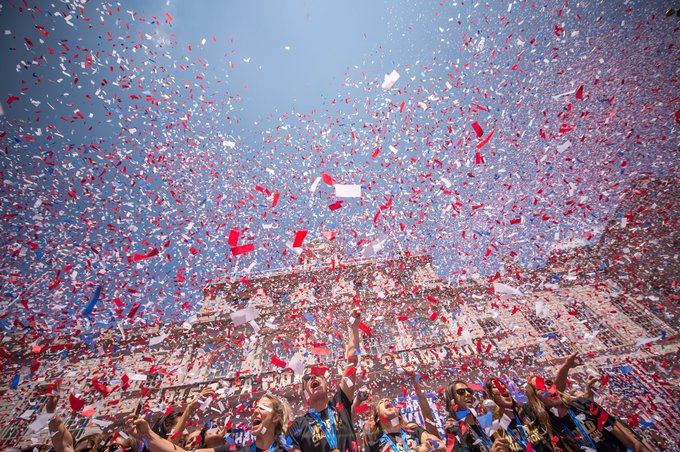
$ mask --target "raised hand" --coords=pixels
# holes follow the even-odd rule
[[[577,352],[567,357],[567,358],[564,364],[565,367],[569,369],[579,366],[584,364],[578,352]]]
[[[54,383],[54,388],[52,392],[49,396],[46,404],[45,409],[47,413],[55,413],[58,404],[59,398],[60,386],[59,382]]]
[[[492,446],[491,452],[509,452],[510,450],[510,444],[507,438],[502,438],[498,437],[494,442]]]
[[[195,411],[206,398],[211,396],[215,393],[215,389],[211,386],[207,386],[202,388],[200,393],[194,397],[194,399],[189,403],[187,408],[191,411]]]
[[[359,307],[354,307],[351,311],[350,315],[351,317],[351,326],[353,327],[358,325],[361,321],[361,312]]]
[[[149,436],[151,433],[151,429],[149,424],[144,418],[133,413],[127,416],[125,424],[126,428],[126,432],[132,436],[138,439]]]

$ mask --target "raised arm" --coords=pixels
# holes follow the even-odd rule
[[[554,383],[557,390],[561,392],[565,391],[568,374],[571,369],[578,366],[583,364],[578,352],[569,356],[565,361],[556,374]]]
[[[49,397],[45,407],[46,412],[54,414],[48,425],[49,432],[55,452],[74,452],[74,439],[72,435],[65,426],[59,415],[55,413],[58,404],[59,396],[59,384],[56,383],[52,393]]]
[[[184,452],[184,449],[167,439],[165,439],[152,431],[147,421],[142,417],[135,414],[130,414],[126,419],[126,432],[141,441],[145,441],[148,447],[151,452]],[[213,449],[204,449],[204,451],[210,451]]]
[[[356,408],[368,399],[369,394],[367,389],[365,386],[361,388],[360,387],[359,391],[355,391],[355,395],[354,399],[352,403],[351,415],[351,419],[354,421],[357,417]]]
[[[428,434],[436,439],[441,440],[441,438],[429,403],[425,394],[421,389],[420,383],[421,375],[416,372],[412,372],[410,376],[411,376],[421,412],[423,416],[426,431]]]
[[[176,426],[171,433],[168,439],[172,444],[178,444],[181,437],[181,434],[184,430],[187,422],[206,397],[211,397],[215,390],[209,386],[206,387],[202,388],[200,394],[196,395],[193,399],[187,406],[178,420]]]
[[[354,399],[356,378],[360,340],[359,324],[361,320],[361,314],[359,308],[354,308],[351,313],[351,322],[348,342],[346,346],[346,359],[347,361],[340,384],[341,389],[350,401]]]
[[[616,421],[613,427],[612,432],[620,442],[624,444],[628,449],[631,449],[635,452],[653,452],[630,431],[628,427],[624,426],[620,421]]]

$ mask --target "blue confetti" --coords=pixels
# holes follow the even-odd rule
[[[102,285],[98,285],[95,289],[94,293],[90,301],[83,311],[83,316],[87,316],[91,315],[94,308],[94,307],[99,299],[101,293],[102,287]]]
[[[10,388],[13,389],[18,389],[18,386],[20,378],[19,374],[15,374],[10,384]]]

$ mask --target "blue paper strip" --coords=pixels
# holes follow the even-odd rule
[[[83,311],[83,316],[90,316],[100,296],[102,288],[102,285],[98,285],[95,289],[94,293],[90,301]]]

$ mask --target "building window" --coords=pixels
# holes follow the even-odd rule
[[[621,315],[625,315],[627,317],[634,323],[644,330],[649,337],[655,337],[660,335],[662,331],[668,328],[664,323],[651,313],[637,303],[633,302],[622,296],[620,297],[612,298],[609,300],[612,305],[616,307]]]

